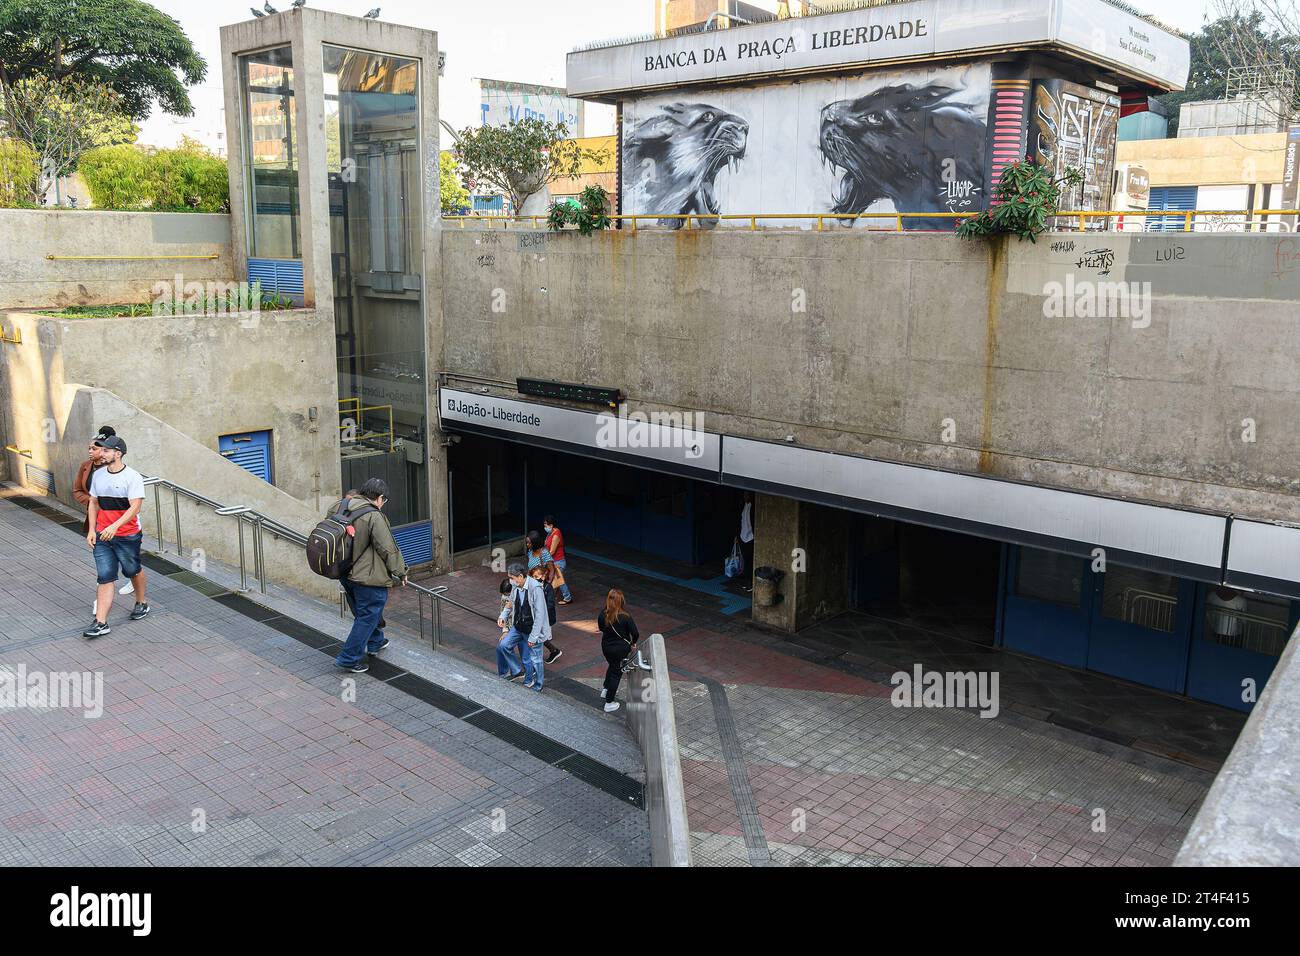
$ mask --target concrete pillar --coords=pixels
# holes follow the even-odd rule
[[[755,567],[770,566],[783,570],[785,574],[778,588],[781,598],[774,606],[766,608],[755,605],[752,612],[753,620],[766,626],[792,633],[839,613],[849,606],[850,516],[839,510],[776,496],[757,494],[755,504]]]

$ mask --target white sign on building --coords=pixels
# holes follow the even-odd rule
[[[534,118],[553,123],[563,122],[567,125],[571,139],[585,136],[585,102],[568,96],[563,88],[485,79],[479,79],[481,94],[480,108],[481,125],[501,126],[510,125],[525,119]]]

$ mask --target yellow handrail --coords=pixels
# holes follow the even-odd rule
[[[392,405],[362,406],[360,397],[339,398],[340,414],[344,405],[350,405],[354,406],[355,427],[360,428],[363,413],[369,411],[388,411],[389,428],[387,432],[368,432],[359,435],[352,441],[358,441],[369,439],[387,438],[390,452],[395,449],[395,434],[394,411]],[[344,431],[349,427],[341,422],[339,426],[340,431]]]
[[[14,325],[12,337],[4,331],[3,327],[0,327],[0,342],[8,344],[12,344],[19,345],[23,342],[21,329]]]
[[[154,256],[60,256],[51,254],[44,257],[48,260],[75,260],[79,261],[92,260],[134,261],[147,260],[215,260],[220,258],[218,254],[202,255],[176,255]]]
[[[967,212],[868,212],[853,214],[822,213],[716,214],[623,214],[610,216],[611,221],[629,223],[634,232],[642,221],[678,220],[689,230],[694,222],[713,221],[749,221],[749,231],[759,231],[759,220],[809,220],[815,222],[817,231],[824,231],[825,220],[842,222],[863,219],[894,219],[894,232],[904,232],[904,220],[915,219],[963,220],[978,215],[978,210]],[[1090,211],[1062,210],[1050,218],[1077,219],[1080,231],[1086,230],[1089,220],[1131,217],[1135,219],[1182,217],[1184,232],[1192,232],[1196,217],[1219,216],[1238,217],[1247,224],[1267,216],[1300,216],[1300,209],[1286,209],[1238,210],[1122,210]],[[536,228],[547,220],[547,216],[470,215],[466,216],[443,216],[444,220],[458,222],[462,230],[467,222],[482,221],[491,229],[493,222],[501,221],[503,229],[508,229],[511,222],[526,222]]]
[[[10,444],[5,446],[5,451],[14,453],[28,458],[32,458],[32,451],[29,449],[21,449],[16,445]]]

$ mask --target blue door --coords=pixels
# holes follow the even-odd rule
[[[1239,710],[1250,711],[1274,668],[1300,613],[1300,602],[1210,585],[1199,585],[1196,606],[1199,610],[1194,623],[1187,683],[1187,695]]]
[[[1089,562],[1079,557],[1025,547],[1011,548],[1007,564],[1005,601],[1002,613],[1002,646],[1075,667],[1087,667],[1090,622],[1092,613],[1092,578]]]
[[[1090,669],[1175,693],[1184,692],[1196,583],[1157,572],[1110,564],[1104,574],[1094,574],[1092,622],[1086,666]]]
[[[262,430],[219,436],[219,450],[221,455],[268,483],[273,483],[273,468],[271,450],[271,430]]]

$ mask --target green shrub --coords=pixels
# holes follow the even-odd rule
[[[151,156],[147,151],[132,145],[119,145],[98,148],[88,151],[81,159],[78,170],[90,193],[93,206],[109,210],[141,209],[148,205],[151,192]]]
[[[37,156],[30,146],[21,140],[0,138],[0,207],[10,208],[31,203],[40,178],[40,170]]]
[[[172,149],[144,149],[132,146],[105,147],[87,152],[78,168],[90,192],[94,207],[113,210],[150,209],[165,211],[223,212],[229,210],[229,188],[226,162],[189,139]]]
[[[1058,214],[1062,187],[1075,187],[1083,182],[1082,172],[1069,166],[1061,177],[1054,178],[1052,169],[1029,158],[1011,164],[1004,170],[996,187],[990,207],[968,219],[959,220],[955,231],[958,236],[972,239],[998,234],[1013,234],[1036,243],[1036,237],[1046,231],[1049,218]]]
[[[571,199],[564,199],[553,202],[548,211],[547,224],[552,231],[562,230],[567,224],[575,224],[582,235],[589,236],[595,231],[608,229],[612,222],[606,212],[608,205],[608,194],[600,185],[594,185],[584,188],[576,203]]]

